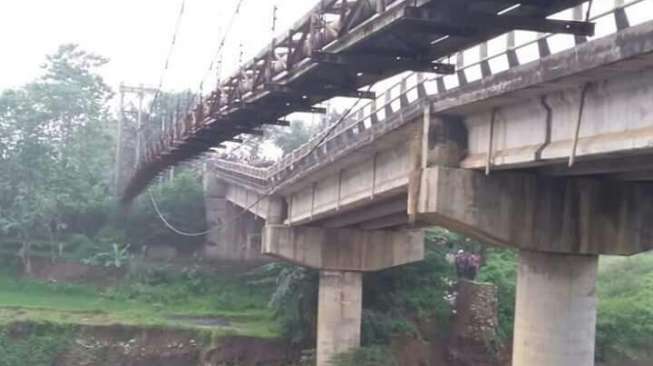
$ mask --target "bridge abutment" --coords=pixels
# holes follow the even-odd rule
[[[597,302],[596,288],[598,256],[588,255],[554,254],[521,250],[519,258],[518,281],[514,333],[513,366],[594,366]]]

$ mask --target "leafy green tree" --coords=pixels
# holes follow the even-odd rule
[[[280,128],[272,134],[272,142],[286,154],[291,152],[305,143],[308,142],[311,137],[319,131],[319,128],[309,125],[302,121],[292,121],[289,127]]]
[[[269,136],[270,141],[282,150],[285,155],[298,148],[309,141],[310,139],[323,130],[336,123],[340,122],[342,114],[336,111],[331,111],[317,122],[311,123],[301,120],[292,121],[289,127],[282,127],[270,131]]]
[[[268,271],[272,274],[277,276],[276,288],[270,300],[270,305],[281,324],[283,334],[294,344],[309,346],[315,342],[315,336],[317,329],[317,316],[319,271],[284,263],[268,264]]]
[[[53,245],[62,235],[72,232],[91,233],[105,217],[108,198],[108,184],[110,175],[112,138],[108,132],[112,120],[107,106],[113,92],[97,73],[97,69],[109,62],[106,58],[81,50],[77,45],[63,45],[53,54],[48,56],[43,67],[43,76],[20,89],[3,91],[0,95],[0,202],[0,230],[3,234],[4,249],[15,250],[19,248],[29,270],[28,258],[33,244]]]

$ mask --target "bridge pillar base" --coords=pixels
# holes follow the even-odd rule
[[[520,250],[514,335],[513,366],[594,366],[597,301],[596,288],[598,255],[583,255],[552,254]]]
[[[349,351],[360,346],[362,310],[362,273],[358,272],[338,271],[332,271],[322,270],[320,274],[318,309],[317,352],[317,366],[327,366],[331,365],[333,357],[341,353]]]

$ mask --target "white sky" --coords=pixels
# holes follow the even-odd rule
[[[116,86],[122,81],[133,84],[158,85],[165,58],[171,43],[174,26],[182,0],[0,0],[0,89],[19,86],[36,78],[46,55],[53,52],[63,43],[78,43],[85,49],[110,58],[111,62],[102,72],[111,85]],[[233,13],[238,0],[186,0],[186,9],[178,36],[177,43],[163,89],[197,88],[215,54],[221,34]],[[229,75],[236,67],[241,42],[247,61],[271,40],[272,7],[278,5],[278,32],[284,32],[319,0],[245,0],[240,17],[232,30],[224,57],[225,64],[223,76]],[[651,2],[644,3],[629,10],[630,17],[635,18],[642,13],[651,13]],[[596,0],[593,13],[599,13],[614,5],[615,0]]]
[[[46,55],[54,52],[60,44],[77,43],[84,49],[107,57],[112,61],[100,71],[110,85],[116,89],[122,81],[134,85],[143,84],[153,87],[158,86],[165,59],[171,44],[172,36],[182,0],[0,0],[0,90],[20,86],[37,78]],[[198,90],[199,84],[206,73],[230,18],[234,12],[238,0],[186,0],[185,13],[178,33],[177,42],[163,86],[164,90]],[[245,0],[240,15],[231,32],[223,58],[225,63],[222,75],[228,77],[236,68],[242,43],[245,62],[272,40],[272,10],[275,4],[279,7],[277,31],[283,33],[319,0]],[[633,25],[652,18],[653,0],[647,0],[627,10]],[[592,14],[599,14],[613,7],[616,0],[595,0]],[[597,31],[599,37],[615,30],[611,17],[598,22]],[[524,49],[517,55],[529,58],[537,55],[534,44],[530,49]],[[205,94],[216,84],[213,74],[205,86]],[[567,35],[567,42],[553,41],[552,48],[558,48],[573,39]],[[336,100],[334,105],[345,106],[352,101]],[[374,89],[380,91],[389,84],[383,82]],[[518,44],[528,40],[518,36]],[[535,34],[526,34],[526,38],[532,38]],[[303,116],[302,119],[310,121],[310,117]],[[630,3],[636,0],[625,0]]]
[[[112,60],[101,72],[115,89],[123,81],[129,84],[143,84],[154,87],[158,85],[164,62],[172,40],[172,35],[182,0],[0,0],[0,90],[20,86],[38,77],[46,55],[54,52],[60,44],[76,43],[85,49],[107,57]],[[178,35],[176,47],[163,86],[165,90],[198,89],[199,83],[206,74],[210,63],[215,54],[221,35],[234,11],[238,0],[186,0],[185,12]],[[230,75],[236,68],[242,42],[245,62],[271,41],[272,10],[274,5],[279,6],[277,33],[283,33],[319,0],[244,0],[244,7],[230,35],[224,55],[223,77]],[[633,24],[652,18],[653,0],[647,0],[627,10]],[[609,17],[597,22],[597,37],[614,31],[614,21]],[[616,0],[595,0],[592,14],[599,14],[614,6]],[[518,56],[536,56],[533,49],[523,49]],[[213,74],[205,89],[205,93],[215,85]],[[551,48],[556,49],[565,42],[553,40]],[[526,38],[535,37],[531,32]],[[629,4],[635,0],[625,0]],[[566,37],[569,44],[572,38]],[[380,84],[376,90],[383,89]]]
[[[158,85],[166,54],[170,46],[174,26],[182,0],[0,0],[0,90],[25,84],[39,76],[40,67],[46,55],[55,51],[61,43],[78,43],[83,48],[110,58],[112,62],[101,72],[114,88],[122,81],[133,84]],[[165,89],[197,88],[215,54],[220,36],[220,27],[224,29],[234,11],[237,0],[186,0],[186,8],[169,71],[164,84]],[[224,57],[226,65],[224,71],[228,75],[237,61],[241,41],[244,45],[245,61],[257,52],[271,40],[272,9],[275,4],[279,6],[278,31],[285,30],[314,5],[317,0],[245,0],[240,19],[232,30]]]

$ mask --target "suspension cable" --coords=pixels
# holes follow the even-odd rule
[[[204,88],[205,83],[216,67],[222,67],[222,58],[225,47],[235,23],[246,0],[239,0],[230,18],[219,43],[215,55],[212,59],[206,72],[202,78],[199,85],[199,89],[200,99]],[[191,102],[188,107],[187,112],[189,112],[193,105],[197,96],[193,95]]]
[[[186,0],[182,0],[177,18],[175,24],[171,43],[165,60],[163,69],[160,76],[158,86],[151,105],[153,107],[156,103],[162,92],[162,88],[165,80],[165,77],[169,69],[171,60],[175,50],[178,36],[181,26],[182,22],[185,12],[186,4]]]

